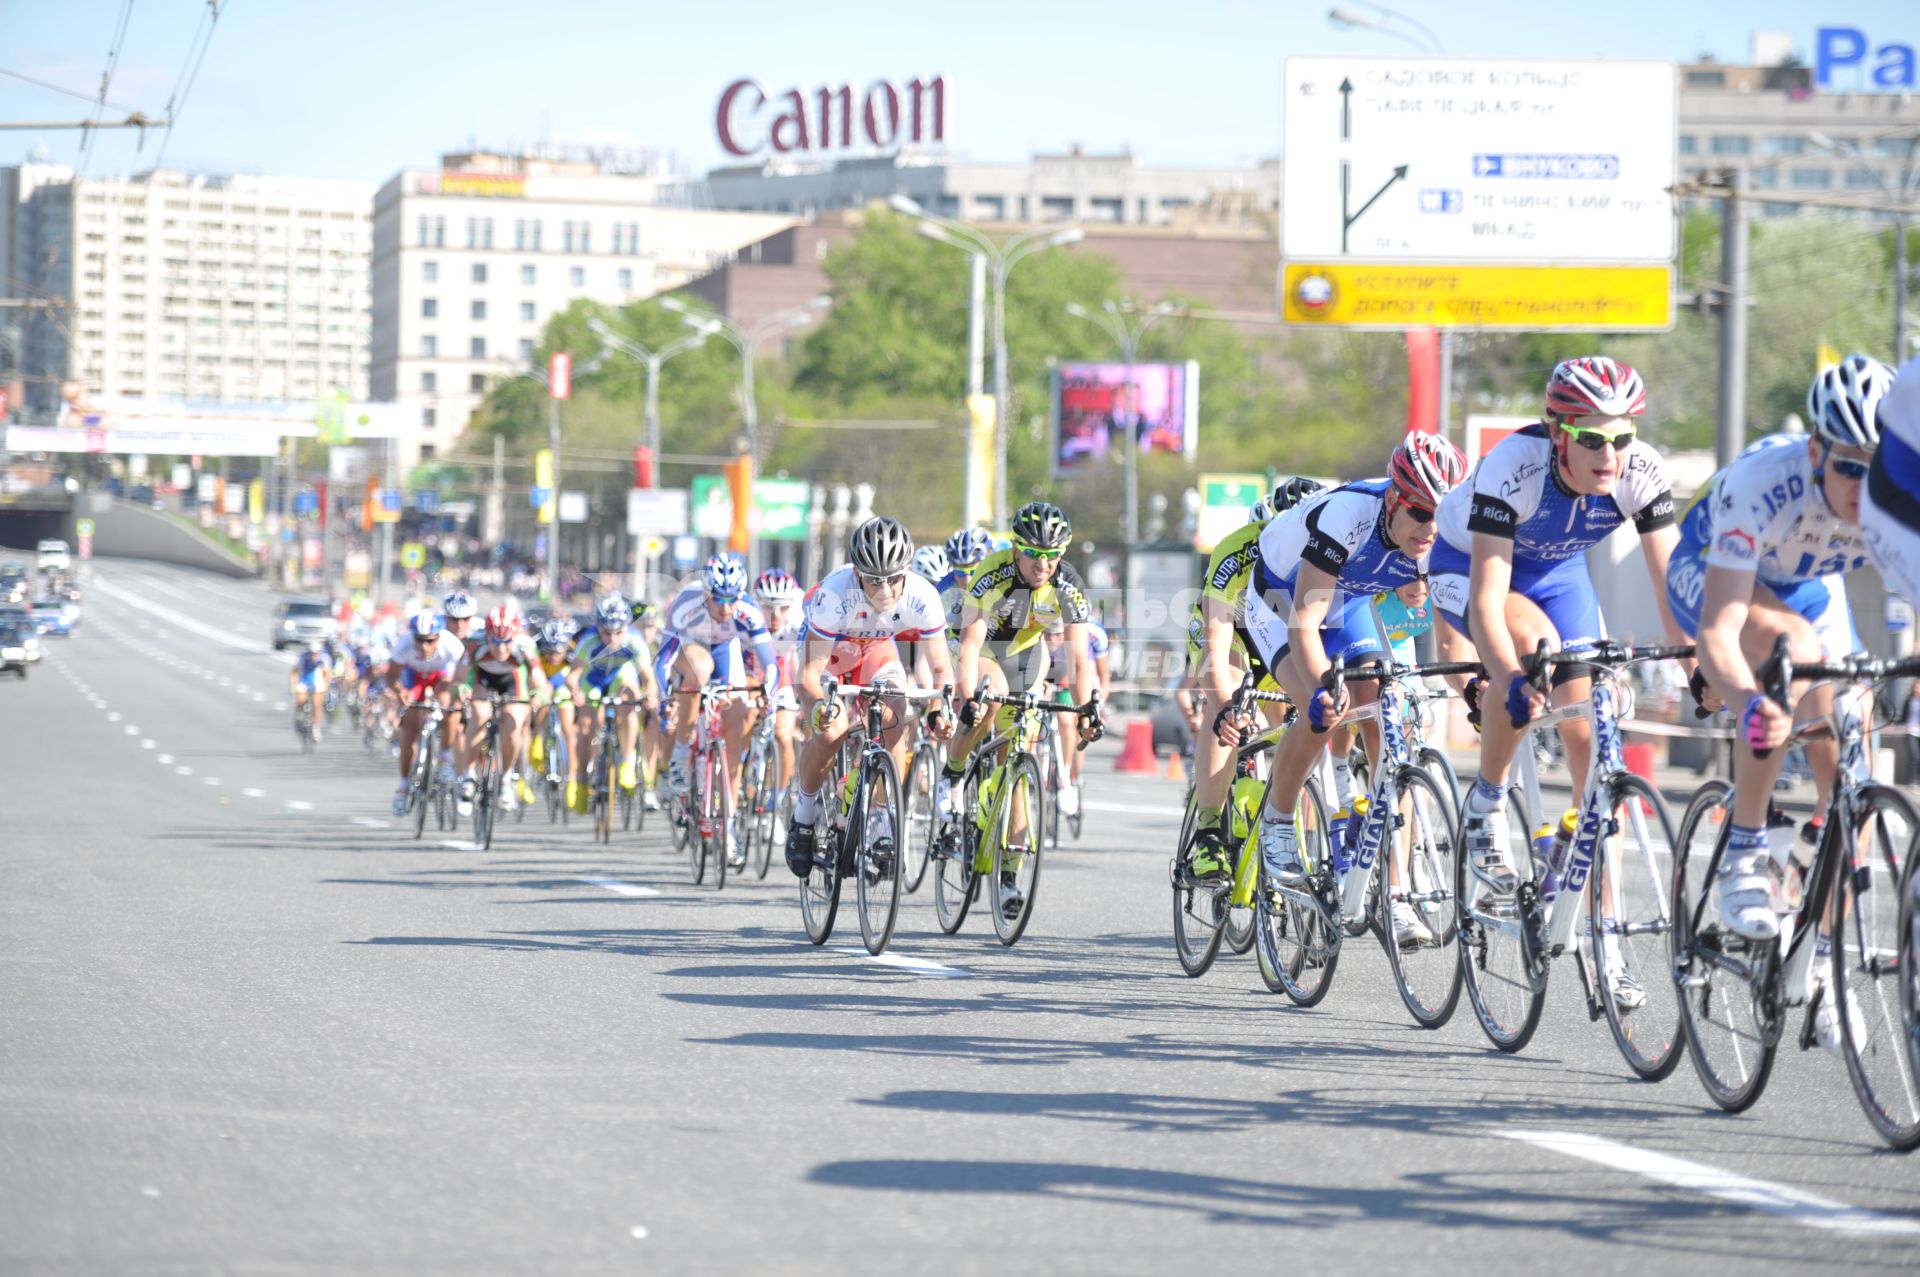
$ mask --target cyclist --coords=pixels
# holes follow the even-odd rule
[[[534,767],[544,769],[547,774],[557,776],[558,761],[546,758],[546,719],[548,715],[557,715],[559,740],[570,743],[575,737],[575,703],[583,694],[578,685],[579,674],[573,663],[575,627],[571,619],[563,616],[550,618],[542,624],[536,639],[537,676],[534,680],[534,709],[528,755]]]
[[[317,743],[321,736],[321,708],[324,703],[331,676],[331,666],[321,642],[313,641],[301,652],[289,674],[289,690],[294,704],[296,725],[303,707],[309,716],[313,740]]]
[[[586,813],[589,797],[581,781],[582,768],[593,753],[601,719],[598,708],[604,700],[617,701],[615,724],[618,754],[615,783],[630,792],[639,785],[635,757],[638,727],[635,711],[644,711],[655,702],[655,680],[646,645],[630,629],[631,605],[616,592],[601,598],[595,606],[596,628],[577,643],[573,662],[588,713],[576,716],[576,737],[571,749],[567,802],[575,812]]]
[[[798,701],[794,689],[797,678],[797,652],[806,628],[799,609],[802,593],[799,581],[789,572],[776,568],[763,571],[754,582],[754,595],[764,613],[778,668],[778,684],[771,703],[778,762],[778,789],[784,789],[791,783],[796,749],[800,736],[798,721]]]
[[[1245,673],[1251,672],[1260,691],[1280,690],[1249,636],[1246,621],[1247,588],[1259,561],[1259,537],[1272,520],[1323,489],[1321,482],[1298,476],[1280,482],[1248,509],[1248,522],[1217,543],[1207,564],[1200,597],[1195,601],[1189,623],[1187,659],[1197,687],[1206,692],[1218,715],[1238,688]],[[1221,816],[1232,772],[1234,749],[1212,732],[1202,732],[1189,696],[1186,707],[1195,736],[1196,843],[1191,870],[1203,878],[1231,873],[1231,857],[1221,831]],[[1333,743],[1338,763],[1343,770],[1351,738],[1343,732]],[[1264,701],[1260,709],[1271,725],[1278,725],[1285,707]]]
[[[1083,658],[1092,664],[1094,688],[1100,693],[1104,707],[1109,697],[1111,640],[1106,628],[1090,617],[1086,624],[1087,642]],[[1084,749],[1067,746],[1063,735],[1062,752],[1067,762],[1067,773],[1059,790],[1057,800],[1061,814],[1071,816],[1078,813]],[[1048,646],[1050,669],[1065,665],[1065,626],[1056,622],[1044,635]],[[1069,710],[1072,706],[1070,691],[1062,687],[1055,687],[1054,700]],[[1060,720],[1060,729],[1063,733],[1074,725],[1064,713]]]
[[[915,546],[905,527],[893,518],[878,515],[857,526],[848,540],[849,563],[825,577],[805,602],[806,633],[798,682],[807,701],[813,732],[799,752],[796,768],[794,807],[784,846],[788,867],[798,878],[811,872],[818,824],[823,814],[821,792],[833,758],[852,724],[839,698],[826,698],[822,682],[824,675],[863,685],[885,684],[904,689],[908,683],[902,644],[912,644],[929,665],[936,686],[952,686],[952,670],[943,641],[946,620],[934,583],[909,571]],[[890,703],[885,742],[902,774],[906,770],[904,702]],[[928,720],[935,737],[945,740],[952,728],[937,708]],[[875,846],[895,832],[876,832]]]
[[[1669,605],[1681,628],[1698,637],[1697,689],[1707,689],[1702,702],[1738,707],[1734,809],[1718,884],[1721,924],[1747,939],[1766,940],[1778,934],[1775,872],[1786,870],[1768,854],[1769,804],[1794,716],[1763,695],[1754,672],[1784,635],[1797,662],[1842,658],[1860,648],[1842,578],[1870,557],[1859,527],[1862,491],[1880,438],[1879,409],[1894,380],[1891,368],[1857,353],[1816,376],[1808,392],[1808,435],[1773,435],[1753,444],[1705,485],[1686,512],[1666,580]],[[1824,811],[1838,762],[1838,743],[1829,737],[1805,744],[1818,793],[1816,811]],[[1809,690],[1801,707],[1821,716],[1831,712],[1833,688],[1824,686]]]
[[[1259,560],[1247,593],[1247,623],[1257,653],[1314,730],[1324,732],[1339,725],[1351,703],[1376,700],[1378,684],[1359,683],[1337,703],[1322,682],[1336,656],[1350,663],[1381,648],[1372,613],[1372,595],[1417,580],[1435,540],[1434,514],[1441,500],[1466,477],[1466,460],[1452,445],[1432,434],[1408,434],[1390,455],[1387,477],[1349,483],[1311,496],[1268,524],[1259,539]],[[1304,880],[1293,806],[1325,738],[1295,726],[1276,745],[1271,782],[1259,836],[1264,869],[1275,884],[1294,885]],[[1215,730],[1231,745],[1238,743],[1235,723],[1216,717]],[[1379,758],[1377,722],[1369,722],[1370,757]]]
[[[698,581],[683,587],[666,608],[663,640],[655,661],[654,676],[659,685],[684,691],[713,684],[728,686],[745,682],[748,674],[740,650],[743,644],[751,649],[757,671],[763,671],[761,686],[768,697],[778,693],[779,671],[764,614],[749,597],[746,570],[738,558],[719,554],[706,561]],[[687,792],[687,768],[697,724],[692,706],[676,706],[672,715],[672,751],[668,771],[670,789],[675,795]],[[737,763],[742,759],[749,705],[738,699],[728,702],[721,713],[728,757]],[[734,855],[733,823],[727,823],[727,853]]]
[[[1661,455],[1636,435],[1635,420],[1646,412],[1646,388],[1637,371],[1604,355],[1565,360],[1555,367],[1545,389],[1543,419],[1500,441],[1476,470],[1472,483],[1457,490],[1443,503],[1432,567],[1433,601],[1450,627],[1473,642],[1488,672],[1487,689],[1499,702],[1482,711],[1480,771],[1464,802],[1464,839],[1473,875],[1494,891],[1511,891],[1518,881],[1506,841],[1504,809],[1509,769],[1521,737],[1512,720],[1527,721],[1544,707],[1521,668],[1521,656],[1543,640],[1551,647],[1575,647],[1603,638],[1604,626],[1583,553],[1629,521],[1639,535],[1666,636],[1674,643],[1686,642],[1668,604],[1664,581],[1678,536],[1668,476]],[[1591,727],[1578,717],[1560,727],[1575,795],[1583,790],[1591,753]],[[1634,974],[1613,956],[1606,974],[1617,1004],[1627,1010],[1644,1004],[1645,995]],[[1553,676],[1552,701],[1559,706],[1590,697],[1591,678],[1561,666]]]
[[[539,659],[537,649],[523,632],[520,617],[510,604],[501,604],[485,618],[483,639],[468,645],[454,679],[462,700],[468,704],[467,726],[461,749],[462,766],[458,797],[462,815],[469,809],[476,787],[476,756],[493,712],[492,703],[476,693],[497,694],[511,703],[503,705],[504,721],[500,731],[498,756],[502,775],[499,804],[507,810],[531,800],[518,769],[527,723],[527,704],[532,681],[528,666]]]
[[[1911,360],[1900,369],[1893,386],[1883,399],[1879,416],[1882,432],[1861,503],[1862,534],[1886,583],[1916,605],[1920,605],[1920,365]]]
[[[662,714],[649,713],[644,724],[641,751],[641,768],[643,779],[642,802],[647,811],[659,811],[661,806],[657,791],[669,745]],[[662,614],[660,605],[650,601],[635,602],[632,609],[633,625],[648,651],[658,651]]]
[[[421,704],[430,692],[444,711],[452,708],[451,677],[464,655],[464,645],[442,628],[441,617],[430,611],[417,612],[395,647],[389,666],[389,681],[396,677],[409,706]],[[405,814],[416,745],[426,715],[407,711],[401,717],[399,746],[400,782],[392,802],[395,817]],[[454,779],[453,759],[442,752],[438,780],[451,786]]]
[[[943,782],[945,810],[959,811],[959,791],[970,754],[1000,722],[1010,723],[1012,711],[995,716],[973,697],[979,685],[984,656],[992,656],[1009,695],[1044,694],[1052,668],[1044,634],[1057,624],[1062,627],[1068,668],[1058,682],[1071,682],[1075,704],[1086,704],[1093,694],[1094,672],[1086,630],[1091,614],[1082,579],[1064,557],[1073,535],[1071,523],[1058,505],[1034,500],[1016,512],[1011,522],[1013,545],[986,558],[975,571],[962,611],[958,662],[961,736],[949,751]],[[1077,744],[1084,746],[1099,736],[1101,725],[1090,717],[1077,719]],[[1005,906],[1009,916],[1017,916],[1025,901],[1010,893]],[[1009,836],[1024,837],[1026,830],[1013,829]]]

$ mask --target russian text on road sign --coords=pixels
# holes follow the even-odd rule
[[[657,489],[635,488],[629,490],[627,497],[627,533],[633,536],[654,534],[662,536],[676,536],[689,532],[689,492],[684,489]]]
[[[1282,318],[1290,325],[1400,330],[1413,326],[1524,330],[1667,330],[1674,322],[1672,269],[1665,265],[1576,267],[1319,263],[1288,263],[1283,274]]]

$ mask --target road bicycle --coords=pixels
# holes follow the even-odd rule
[[[1056,851],[1060,844],[1060,832],[1063,819],[1073,840],[1078,841],[1081,835],[1082,823],[1081,807],[1076,803],[1073,813],[1063,815],[1059,798],[1063,789],[1072,786],[1069,751],[1078,747],[1065,739],[1055,718],[1047,718],[1043,731],[1043,737],[1037,752],[1044,776],[1047,796],[1047,847]]]
[[[1748,940],[1720,926],[1712,887],[1728,843],[1734,788],[1724,780],[1710,781],[1693,795],[1683,818],[1672,884],[1678,914],[1671,952],[1690,1054],[1705,1090],[1719,1107],[1736,1113],[1753,1105],[1766,1086],[1791,1008],[1806,1007],[1798,1042],[1803,1051],[1815,1042],[1816,1017],[1826,999],[1834,999],[1849,1080],[1869,1121],[1883,1140],[1900,1150],[1920,1147],[1920,1058],[1915,1057],[1912,1010],[1915,987],[1912,900],[1917,819],[1914,804],[1895,788],[1868,780],[1868,737],[1856,697],[1843,691],[1920,673],[1920,657],[1894,663],[1862,657],[1795,666],[1783,635],[1758,673],[1764,693],[1786,709],[1790,686],[1797,680],[1837,681],[1830,713],[1796,726],[1789,740],[1798,743],[1829,735],[1841,746],[1839,766],[1810,865],[1789,855],[1779,932],[1772,940]]]
[[[735,768],[726,744],[722,712],[728,700],[761,695],[758,687],[707,684],[695,691],[679,691],[674,694],[695,700],[695,735],[688,763],[686,791],[674,797],[677,814],[688,834],[686,843],[693,883],[702,884],[711,861],[715,890],[723,890],[730,870],[746,865],[736,823],[737,804]]]
[[[540,736],[543,771],[541,778],[542,799],[551,823],[567,824],[571,814],[566,801],[566,788],[571,775],[571,742],[562,722],[556,698],[570,694],[558,689],[547,705]]]
[[[1253,895],[1257,888],[1258,862],[1257,833],[1271,752],[1285,728],[1275,726],[1236,747],[1228,800],[1221,812],[1221,833],[1228,846],[1238,848],[1231,878],[1199,877],[1191,868],[1198,832],[1198,807],[1193,786],[1189,786],[1176,854],[1170,865],[1173,900],[1173,931],[1177,956],[1186,975],[1197,979],[1211,968],[1223,943],[1233,954],[1245,954],[1254,943]],[[1250,681],[1242,687],[1249,695],[1235,701],[1239,718],[1255,698],[1286,702],[1284,695],[1255,693]]]
[[[1484,1034],[1503,1052],[1521,1051],[1535,1032],[1544,1004],[1551,961],[1572,948],[1590,1019],[1606,1018],[1617,1048],[1636,1076],[1660,1081],[1678,1065],[1684,1045],[1677,991],[1667,975],[1674,914],[1663,862],[1675,845],[1672,819],[1657,787],[1624,767],[1620,722],[1632,714],[1631,667],[1644,662],[1691,657],[1693,645],[1634,647],[1606,639],[1552,653],[1544,641],[1522,663],[1532,688],[1545,695],[1555,668],[1586,669],[1593,679],[1590,698],[1513,724],[1524,733],[1515,755],[1519,781],[1510,788],[1508,850],[1518,878],[1512,890],[1502,890],[1475,870],[1465,853],[1456,858],[1455,891],[1463,905],[1459,957],[1469,998]],[[1581,717],[1592,729],[1592,760],[1571,836],[1561,844],[1541,796],[1537,765],[1527,735]],[[1575,932],[1584,916],[1587,950],[1579,947]],[[1465,846],[1463,814],[1459,845]]]
[[[903,787],[903,824],[900,837],[903,868],[903,891],[909,894],[916,892],[924,880],[930,861],[930,852],[938,832],[937,796],[947,756],[945,743],[922,731],[913,749]]]
[[[482,730],[482,736],[473,767],[474,793],[472,823],[472,841],[482,849],[490,849],[498,817],[498,808],[509,769],[501,766],[499,757],[501,710],[503,706],[528,704],[525,699],[507,699],[494,692],[487,699],[491,712]],[[517,819],[524,819],[524,806],[515,794]]]
[[[414,702],[406,706],[404,713],[425,709],[428,716],[416,740],[415,758],[409,774],[406,809],[414,818],[416,840],[422,839],[428,810],[432,808],[438,830],[451,829],[454,816],[451,790],[434,765],[434,755],[439,745],[440,730],[448,716],[437,698]]]
[[[1002,706],[1013,711],[1011,726],[979,744],[969,759],[961,787],[962,799],[931,851],[936,916],[944,932],[952,935],[964,922],[984,877],[987,884],[993,924],[1001,944],[1011,946],[1021,938],[1031,918],[1042,865],[1046,815],[1046,792],[1035,750],[1043,738],[1046,715],[1065,713],[1095,720],[1093,739],[1099,739],[1100,697],[1097,688],[1084,706],[1060,706],[1038,691],[1012,696],[989,695],[984,679],[974,698],[978,704]]]
[[[764,880],[770,865],[772,849],[784,824],[781,818],[783,805],[789,799],[777,782],[779,762],[773,712],[769,709],[761,717],[747,741],[746,757],[742,767],[739,798],[741,849],[746,865],[754,870],[756,878]]]
[[[618,800],[615,774],[619,755],[617,724],[618,713],[633,711],[639,705],[629,689],[623,687],[617,692],[610,692],[599,699],[601,724],[588,760],[589,810],[595,841],[610,844],[615,805]]]
[[[816,834],[812,867],[799,884],[803,919],[809,940],[820,946],[832,935],[844,879],[854,879],[863,944],[876,957],[886,949],[895,928],[902,881],[902,865],[897,840],[904,823],[900,776],[893,756],[884,743],[891,705],[947,705],[951,690],[905,689],[886,684],[860,685],[822,679],[823,700],[851,699],[850,710],[862,719],[843,739],[827,779],[834,797]]]
[[[313,704],[313,693],[309,692],[296,706],[294,728],[303,753],[310,753],[316,748],[317,740],[315,714]]]

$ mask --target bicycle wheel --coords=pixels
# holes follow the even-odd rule
[[[490,849],[494,830],[497,789],[495,762],[491,748],[486,748],[477,771],[472,822],[472,842],[482,850]]]
[[[1397,829],[1389,830],[1393,841],[1378,855],[1379,895],[1387,903],[1383,941],[1401,998],[1417,1024],[1433,1030],[1447,1023],[1457,1006],[1462,986],[1461,966],[1453,948],[1458,936],[1458,912],[1453,890],[1458,847],[1447,799],[1429,771],[1420,766],[1401,767],[1397,780],[1400,793]],[[1403,841],[1407,847],[1401,883],[1390,885],[1391,847]],[[1395,917],[1395,905],[1405,905],[1418,925],[1402,928]]]
[[[1910,1065],[1901,987],[1912,984],[1910,974],[1898,963],[1901,931],[1898,890],[1920,826],[1912,802],[1890,787],[1871,783],[1857,793],[1852,851],[1837,876],[1831,919],[1832,977],[1824,996],[1838,999],[1843,1050],[1854,1092],[1874,1130],[1893,1148],[1908,1150],[1920,1145],[1920,1091]]]
[[[595,840],[603,844],[611,842],[613,759],[614,743],[610,734],[604,733],[599,740],[593,766],[590,804]]]
[[[1915,897],[1920,891],[1920,873],[1914,866],[1920,859],[1920,842],[1909,848],[1900,884],[1898,917],[1899,941],[1897,968],[1904,976],[1900,983],[1899,996],[1903,1033],[1907,1048],[1910,1076],[1920,1081],[1920,900]]]
[[[876,956],[885,951],[895,927],[903,881],[902,862],[898,835],[904,827],[900,780],[892,756],[882,751],[871,756],[862,777],[861,818],[848,835],[856,840],[855,865],[857,902],[863,941],[869,953]]]
[[[1212,883],[1194,883],[1186,869],[1192,857],[1197,828],[1197,807],[1191,800],[1186,807],[1175,856],[1170,869],[1173,909],[1173,932],[1177,958],[1185,974],[1194,978],[1204,975],[1216,959],[1223,938],[1226,897],[1229,890]]]
[[[925,876],[938,823],[935,805],[935,791],[940,765],[937,752],[923,741],[914,751],[902,789],[902,806],[900,832],[900,852],[903,890],[908,893],[916,892]]]
[[[1430,746],[1421,746],[1418,757],[1418,767],[1427,772],[1446,801],[1449,826],[1458,825],[1461,808],[1460,788],[1457,774],[1449,757],[1442,751]]]
[[[810,942],[822,946],[832,934],[840,901],[842,877],[841,873],[840,832],[833,827],[833,822],[823,818],[816,822],[815,848],[809,873],[799,884],[804,925]],[[839,759],[837,754],[820,791],[823,803],[837,811],[842,777]]]
[[[762,789],[766,782],[766,766],[765,751],[750,738],[746,743],[747,757],[741,769],[735,813],[736,837],[744,858],[743,870],[753,865],[760,833],[760,808],[766,797]]]
[[[1780,1033],[1780,1014],[1771,992],[1778,959],[1778,941],[1751,942],[1721,929],[1711,901],[1712,884],[1732,814],[1732,786],[1725,780],[1711,780],[1696,791],[1685,809],[1675,845],[1673,886],[1669,896],[1674,917],[1670,962],[1681,1004],[1681,1022],[1691,1060],[1704,1089],[1717,1106],[1729,1112],[1742,1112],[1758,1099],[1771,1073]]]
[[[937,921],[945,934],[954,934],[964,922],[978,889],[979,879],[976,864],[981,833],[978,819],[980,791],[984,775],[984,761],[977,758],[967,768],[962,786],[962,799],[954,819],[945,826],[929,849],[929,864],[934,877],[933,890]]]
[[[1003,945],[1011,946],[1021,938],[1030,920],[1041,867],[1043,849],[1041,836],[1046,827],[1048,802],[1038,764],[1031,754],[1016,754],[1002,776],[1003,796],[993,828],[993,857],[990,884],[994,927]]]
[[[1678,1066],[1684,1047],[1679,990],[1672,978],[1670,933],[1674,922],[1667,878],[1658,861],[1676,845],[1671,817],[1659,790],[1637,775],[1617,775],[1610,796],[1614,832],[1604,837],[1587,881],[1589,932],[1593,965],[1602,986],[1595,991],[1621,1054],[1639,1078],[1661,1081]]]
[[[1056,756],[1058,739],[1051,736],[1041,744],[1041,755],[1045,760],[1043,765],[1036,758],[1037,770],[1043,781],[1041,791],[1044,795],[1045,837],[1044,845],[1047,850],[1057,850],[1059,845],[1060,817],[1059,793],[1066,781]]]
[[[1482,1029],[1491,1042],[1503,1052],[1517,1052],[1525,1046],[1537,1028],[1545,1000],[1547,978],[1546,959],[1534,941],[1537,919],[1530,842],[1524,802],[1516,790],[1506,803],[1509,849],[1520,881],[1516,892],[1495,892],[1474,875],[1465,851],[1464,816],[1454,843],[1464,851],[1455,857],[1454,892],[1461,912],[1459,958],[1468,995]]]
[[[732,852],[728,845],[732,822],[728,797],[722,745],[717,742],[706,751],[703,786],[706,816],[701,827],[706,831],[708,855],[713,867],[715,891],[723,890],[732,864]]]
[[[1283,890],[1267,882],[1263,867],[1255,899],[1255,948],[1262,978],[1269,990],[1282,993],[1302,1008],[1316,1005],[1329,991],[1338,960],[1343,930],[1340,921],[1307,896],[1312,887]],[[1301,856],[1312,881],[1331,872],[1328,817],[1317,780],[1309,780],[1297,801],[1295,822]]]
[[[706,874],[708,851],[707,839],[700,826],[706,815],[703,781],[704,756],[689,756],[688,784],[684,799],[685,849],[688,855],[691,880],[695,886],[702,884]]]
[[[434,786],[433,753],[434,731],[424,729],[416,745],[416,758],[410,778],[409,797],[414,806],[415,828],[415,839],[420,840],[423,836],[428,807],[435,802]]]

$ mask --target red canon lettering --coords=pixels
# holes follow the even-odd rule
[[[808,93],[796,88],[773,94],[755,79],[742,77],[726,85],[718,102],[715,119],[718,139],[725,153],[742,159],[770,150],[779,155],[852,149],[857,133],[862,144],[883,151],[902,144],[942,143],[945,139],[945,80],[938,75],[905,81],[877,80],[858,94],[850,85],[823,86]],[[776,102],[781,109],[770,121],[762,119],[764,108]]]
[[[750,109],[756,112],[766,101],[765,89],[756,81],[748,78],[741,78],[728,85],[720,97],[716,114],[716,126],[719,142],[727,152],[738,157],[749,156],[759,149],[759,143],[747,147],[738,141],[733,130],[733,117],[736,100],[742,93],[751,91],[755,99]]]

